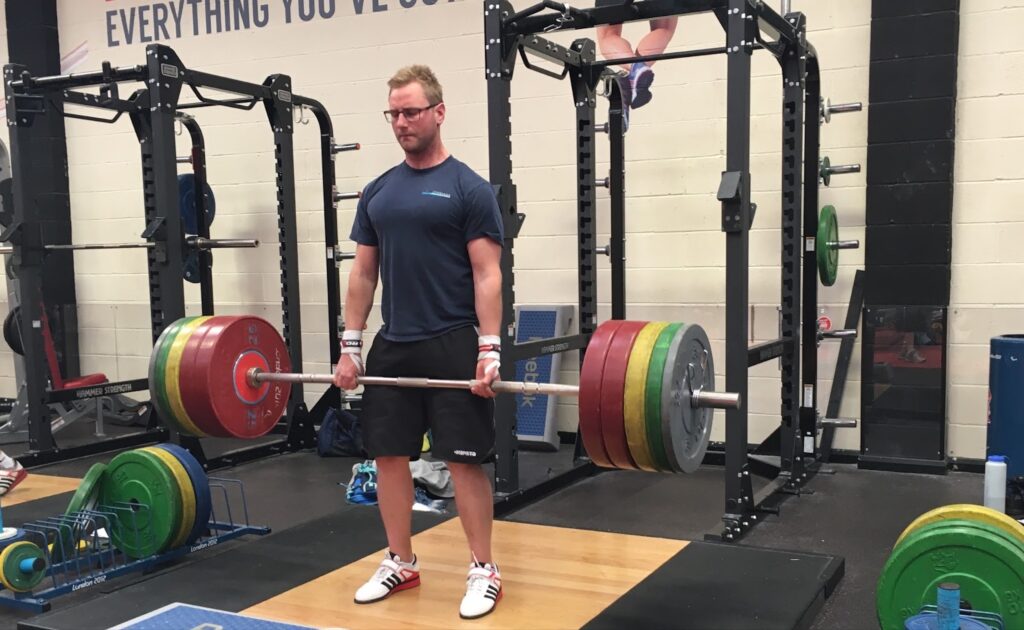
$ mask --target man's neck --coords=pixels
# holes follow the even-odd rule
[[[411,167],[415,169],[427,169],[442,163],[449,157],[449,153],[442,143],[439,141],[435,143],[424,152],[413,154],[406,153],[405,161]]]

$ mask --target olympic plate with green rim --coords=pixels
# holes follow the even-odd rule
[[[836,212],[834,206],[826,205],[822,209],[819,215],[819,219],[815,245],[820,281],[825,286],[831,286],[835,283],[838,272],[838,263],[839,249],[828,244],[838,242],[838,225]]]
[[[101,482],[107,466],[102,463],[96,463],[90,467],[80,483],[65,511],[65,516],[71,516],[84,510],[94,510],[98,500]],[[54,563],[62,562],[66,557],[71,557],[80,540],[90,533],[85,530],[92,519],[87,517],[82,519],[77,519],[70,530],[61,526],[61,542],[53,544],[51,556]]]
[[[11,591],[20,592],[29,592],[42,581],[46,574],[47,564],[45,554],[41,548],[33,542],[25,541],[19,541],[7,546],[0,555],[0,582]]]
[[[171,548],[176,548],[185,544],[195,523],[196,511],[196,497],[191,480],[186,470],[179,460],[168,451],[155,447],[145,447],[141,450],[157,455],[172,474],[178,486],[179,493],[182,499],[182,513],[175,536],[171,543]]]
[[[645,410],[646,428],[648,443],[655,466],[660,472],[672,472],[672,468],[666,455],[662,429],[662,391],[663,377],[669,350],[672,341],[678,331],[685,324],[679,323],[673,323],[662,330],[657,339],[652,353],[647,375],[645,402]]]
[[[110,534],[113,544],[127,556],[138,559],[150,556],[165,550],[174,538],[180,522],[182,511],[181,498],[177,483],[171,473],[158,457],[142,450],[124,451],[114,457],[108,465],[107,472],[101,485],[100,504],[104,510],[114,513],[117,517],[112,525]]]
[[[945,582],[957,583],[960,587],[962,600],[969,602],[973,610],[992,612],[1002,615],[1007,628],[1023,628],[1024,622],[1024,547],[1001,529],[973,521],[950,519],[927,524],[908,535],[893,551],[885,565],[877,586],[876,603],[878,619],[883,630],[903,630],[906,619],[915,615],[927,604],[934,604],[938,585]]]
[[[182,325],[192,318],[184,318],[175,321],[168,326],[161,335],[151,357],[153,361],[150,379],[150,394],[162,418],[169,428],[182,433],[186,432],[180,422],[174,415],[169,402],[166,391],[166,371],[168,356],[172,343]]]

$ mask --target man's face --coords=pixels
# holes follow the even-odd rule
[[[444,119],[444,104],[431,103],[427,98],[420,83],[416,81],[392,90],[388,99],[388,108],[393,113],[397,111],[403,112],[391,119],[392,128],[398,142],[407,153],[420,153],[427,149],[439,135],[439,128]],[[420,110],[409,118],[404,112]]]

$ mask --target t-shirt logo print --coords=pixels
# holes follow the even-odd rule
[[[451,199],[452,194],[439,191],[422,191],[421,195],[439,197],[447,199]]]

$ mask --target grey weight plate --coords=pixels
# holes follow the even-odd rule
[[[709,408],[695,408],[691,406],[691,392],[699,389],[714,391],[714,367],[711,345],[705,332],[699,325],[687,325],[679,330],[672,342],[664,375],[662,395],[663,415],[663,432],[666,454],[675,472],[694,473],[701,464],[709,444],[714,410]]]

